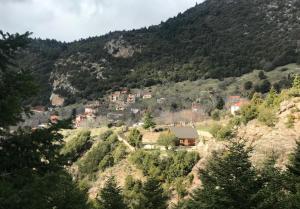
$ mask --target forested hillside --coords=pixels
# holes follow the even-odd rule
[[[19,62],[22,67],[32,69],[37,79],[42,85],[39,98],[34,103],[48,103],[52,92],[66,98],[68,103],[73,103],[83,98],[94,99],[101,97],[108,90],[124,86],[133,87],[150,86],[155,84],[173,81],[194,80],[201,78],[222,78],[230,76],[239,76],[255,69],[271,70],[278,66],[299,61],[297,45],[300,39],[299,26],[300,18],[299,9],[300,5],[298,0],[208,0],[203,3],[195,6],[187,11],[156,26],[129,31],[114,32],[103,36],[90,38],[69,43],[63,43],[47,40],[32,40],[25,54],[21,54]]]

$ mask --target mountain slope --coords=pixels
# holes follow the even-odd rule
[[[42,101],[46,102],[52,92],[66,98],[68,103],[73,103],[83,98],[94,99],[101,97],[106,91],[124,86],[132,87],[149,86],[154,84],[172,81],[195,80],[201,78],[222,78],[230,76],[239,76],[256,68],[271,70],[278,66],[299,61],[297,45],[297,40],[300,40],[299,34],[300,16],[299,10],[300,4],[298,0],[208,0],[159,25],[137,30],[116,32],[99,37],[95,37],[66,44],[52,41],[33,40],[28,50],[22,57],[20,64],[26,68],[30,67],[43,87],[38,102]]]

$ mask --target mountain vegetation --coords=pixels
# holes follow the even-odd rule
[[[196,80],[202,78],[216,78],[220,79],[231,76],[239,76],[256,69],[271,70],[278,66],[299,62],[299,15],[298,11],[300,6],[297,0],[256,0],[252,1],[244,0],[208,0],[156,26],[129,31],[112,32],[103,36],[84,39],[68,43],[63,43],[52,40],[45,40],[35,39],[31,40],[29,46],[19,57],[19,65],[26,69],[30,69],[40,85],[40,92],[35,99],[35,103],[47,103],[52,92],[65,98],[67,103],[74,103],[83,99],[97,99],[103,96],[107,91],[116,89],[120,87],[140,87],[169,82],[177,82],[187,80]],[[269,90],[267,81],[263,78],[264,82],[262,88]],[[249,88],[249,83],[244,87]]]

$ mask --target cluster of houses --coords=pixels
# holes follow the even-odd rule
[[[96,118],[96,115],[98,111],[101,106],[101,103],[98,101],[91,103],[86,105],[82,114],[77,114],[75,120],[74,119],[74,124],[75,128],[76,128],[80,127],[83,122],[87,120],[92,120]]]
[[[130,90],[127,88],[123,88],[122,90],[113,92],[109,96],[109,100],[110,104],[112,104],[116,111],[123,111],[129,106],[132,104],[137,103],[135,102],[139,99],[150,99],[152,98],[152,94],[148,92],[143,92],[140,90],[135,90],[137,89]],[[132,111],[135,113],[138,111],[136,109]]]

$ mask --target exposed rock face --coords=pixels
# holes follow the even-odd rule
[[[128,58],[133,56],[135,52],[141,52],[141,49],[137,47],[135,47],[131,45],[124,40],[122,36],[120,36],[119,39],[113,39],[105,44],[105,45],[104,49],[107,50],[108,53],[114,57],[119,58]]]
[[[64,98],[56,94],[52,93],[50,99],[51,104],[54,106],[63,106],[64,104]]]

